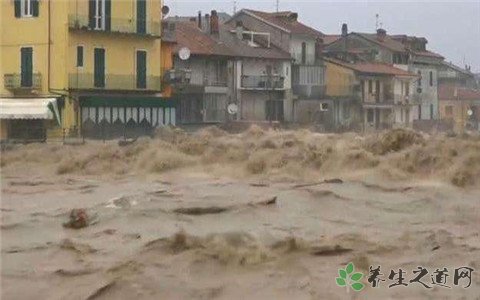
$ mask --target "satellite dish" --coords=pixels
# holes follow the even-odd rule
[[[467,111],[467,115],[470,116],[474,115],[473,114],[473,110],[471,109],[470,109]]]
[[[184,47],[179,50],[179,56],[181,60],[185,60],[184,61],[189,59],[191,54],[190,48],[189,50],[187,47]]]
[[[237,114],[238,110],[238,106],[234,103],[232,103],[228,105],[227,110],[230,115],[232,115]]]
[[[167,6],[163,6],[161,11],[162,11],[163,16],[165,16],[169,14],[170,10],[171,9]]]

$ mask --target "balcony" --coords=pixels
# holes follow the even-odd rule
[[[314,99],[322,98],[325,94],[325,67],[322,65],[292,65],[292,85],[293,93],[301,98]]]
[[[280,90],[284,89],[284,77],[277,75],[259,75],[257,76],[243,75],[241,79],[241,89],[260,90]]]
[[[137,88],[137,79],[135,75],[127,75],[105,74],[105,82],[104,86],[94,86],[94,74],[88,73],[83,73],[81,74],[69,74],[69,88],[79,90],[106,90],[129,91],[161,91],[161,80],[160,76],[147,76],[146,88]]]
[[[31,77],[22,79],[22,74],[4,74],[4,87],[9,90],[40,90],[42,86],[42,77],[40,73],[34,73]]]
[[[110,18],[110,27],[109,31],[104,28],[96,28],[89,23],[89,17],[84,15],[69,15],[68,25],[71,30],[89,31],[109,33],[129,34],[146,36],[159,37],[161,36],[161,27],[160,22],[154,22],[146,20],[145,24],[145,28],[140,29],[139,27],[137,30],[137,19],[119,18]]]

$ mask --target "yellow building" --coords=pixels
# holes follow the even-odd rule
[[[175,123],[175,110],[172,102],[162,98],[161,89],[162,56],[161,47],[161,0],[13,0],[0,2],[0,77],[3,81],[0,85],[1,107],[6,107],[0,114],[2,121],[2,138],[38,138],[37,134],[42,132],[50,137],[63,135],[74,136],[81,134],[91,137],[105,137],[146,132],[158,126]],[[28,131],[32,126],[36,128],[34,137]],[[59,117],[55,117],[55,107],[58,107]]]
[[[462,133],[468,130],[473,130],[477,131],[480,130],[480,90],[472,89],[464,87],[456,86],[453,84],[441,84],[438,89],[439,101],[439,108],[440,118],[452,126],[453,131],[457,133]]]

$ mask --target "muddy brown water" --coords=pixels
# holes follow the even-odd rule
[[[253,128],[242,134],[230,134],[212,129],[189,136],[175,132],[162,133],[160,139],[142,140],[127,146],[89,142],[83,146],[35,145],[20,146],[1,153],[1,299],[480,299],[480,155],[480,139],[425,137],[410,132],[394,131],[379,136],[325,135],[302,131],[265,131]],[[390,269],[407,271],[406,280],[410,280],[419,265],[433,272],[444,267],[449,268],[448,284],[452,285],[454,268],[465,266],[474,268],[471,287],[466,289],[459,287],[426,289],[419,284],[411,284],[407,287],[388,288]],[[368,266],[380,266],[385,280],[378,288],[372,288],[364,277],[366,288],[358,293],[336,285],[337,270],[352,261],[358,271],[368,275]],[[74,208],[85,208],[93,221],[90,226],[77,230],[62,227]]]
[[[335,285],[335,278],[339,269],[352,260],[364,274],[369,265],[381,265],[386,271],[399,267],[412,272],[418,265],[430,268],[465,266],[480,267],[480,229],[479,191],[475,189],[464,190],[445,184],[423,181],[385,185],[367,184],[361,179],[307,186],[281,181],[263,182],[215,177],[207,174],[177,171],[158,177],[127,177],[116,180],[101,180],[79,175],[69,180],[54,178],[28,185],[29,177],[3,177],[1,238],[2,260],[2,299],[335,299],[475,299],[480,293],[480,276],[474,276],[471,288],[436,288],[429,290],[413,285],[406,288],[388,288],[386,284],[376,289],[368,287],[357,295]],[[99,218],[97,223],[79,231],[61,227],[71,208],[84,208]],[[275,196],[275,203],[264,204]]]

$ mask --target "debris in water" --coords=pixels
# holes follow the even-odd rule
[[[195,207],[179,208],[172,211],[175,213],[188,215],[192,215],[199,216],[197,215],[217,214],[222,213],[227,211],[231,208],[224,207],[220,207],[212,206],[210,207]]]
[[[127,146],[133,144],[137,141],[138,138],[134,138],[136,139],[132,139],[120,140],[118,141],[118,145],[121,147]]]
[[[320,247],[316,249],[313,251],[312,255],[319,256],[332,256],[341,255],[353,251],[352,249],[346,248],[343,247],[339,245],[335,245],[334,247],[328,246]]]
[[[85,209],[72,209],[72,210],[69,217],[69,221],[63,224],[63,226],[67,228],[78,229],[84,228],[92,224],[92,220],[87,213]]]

